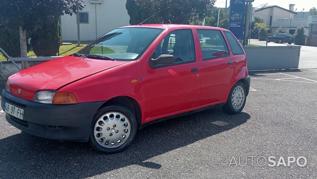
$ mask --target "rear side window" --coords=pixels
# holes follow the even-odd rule
[[[232,34],[233,33],[226,31],[228,32],[225,32],[227,38],[229,42],[229,44],[232,50],[232,53],[235,55],[239,55],[244,54],[244,52],[241,46],[236,39]]]
[[[226,45],[225,41],[220,31],[216,30],[198,30],[198,32],[200,40],[200,44],[202,52],[203,58],[205,60],[218,58],[228,56],[228,49]]]
[[[175,59],[174,65],[175,64],[179,64],[191,62],[195,61],[196,56],[195,55],[195,46],[193,37],[192,30],[186,29],[182,30],[177,30],[172,32],[164,38],[164,39],[156,49],[155,53],[154,53],[152,58],[157,58],[161,55],[164,54],[173,55]]]

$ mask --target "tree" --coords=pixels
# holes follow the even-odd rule
[[[202,19],[206,15],[208,6],[213,6],[216,0],[128,0],[126,6],[127,9],[130,16],[130,24],[138,24],[146,21],[146,23],[169,23],[184,24],[188,24],[194,19]]]
[[[8,26],[19,30],[20,42],[20,46],[21,56],[26,56],[27,50],[27,37],[31,37],[33,35],[41,32],[43,36],[44,34],[51,35],[53,34],[44,33],[49,29],[57,29],[56,25],[60,16],[64,14],[70,14],[78,12],[83,6],[83,0],[25,0],[2,0],[0,7],[0,15],[1,19],[0,24],[4,26]],[[47,41],[48,45],[52,39],[42,36],[39,39],[42,41]]]
[[[317,11],[316,7],[314,7],[309,10],[309,11],[311,15],[317,15]]]
[[[304,32],[304,28],[301,28],[297,30],[297,35],[295,37],[295,44],[298,45],[305,45],[306,43],[306,37]]]
[[[213,26],[217,26],[218,16],[218,11],[219,13],[219,27],[228,28],[229,22],[229,18],[228,9],[223,8],[211,7],[208,10],[207,14],[205,18],[205,25]]]
[[[4,49],[10,56],[16,57],[20,55],[19,37],[19,33],[17,28],[6,26],[0,26],[0,48]]]
[[[261,19],[257,17],[255,17],[255,18],[251,25],[251,34],[252,38],[259,38],[261,40],[265,40],[267,36],[268,30],[266,23]]]

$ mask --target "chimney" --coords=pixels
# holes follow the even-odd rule
[[[290,11],[294,11],[295,9],[295,4],[289,4],[289,9]]]

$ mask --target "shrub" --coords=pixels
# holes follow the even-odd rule
[[[2,26],[1,28],[0,26],[0,48],[1,48],[7,52],[8,54],[9,55],[13,57],[18,57],[20,54],[19,36],[18,28],[16,27],[11,27],[5,26],[7,27]]]
[[[301,28],[297,30],[297,35],[295,37],[295,44],[298,45],[305,45],[306,43],[306,37],[304,33],[304,28]]]
[[[60,43],[60,39],[58,31],[58,24],[56,19],[56,22],[52,22],[43,24],[42,25],[41,29],[36,30],[31,33],[31,43],[34,53],[38,56],[54,56],[58,54]]]
[[[261,29],[259,33],[259,40],[266,40],[267,39],[268,31],[265,29]]]

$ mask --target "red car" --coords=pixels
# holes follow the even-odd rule
[[[223,103],[225,112],[232,114],[239,113],[243,110],[249,90],[250,85],[245,52],[239,42],[231,32],[225,29],[212,27],[185,25],[138,25],[124,27],[113,30],[95,42],[89,45],[74,55],[58,58],[21,71],[9,77],[6,88],[2,93],[2,101],[1,105],[5,112],[7,121],[24,132],[33,135],[46,138],[60,140],[90,141],[93,147],[102,152],[111,153],[121,151],[131,144],[138,130],[146,124],[161,119]]]

